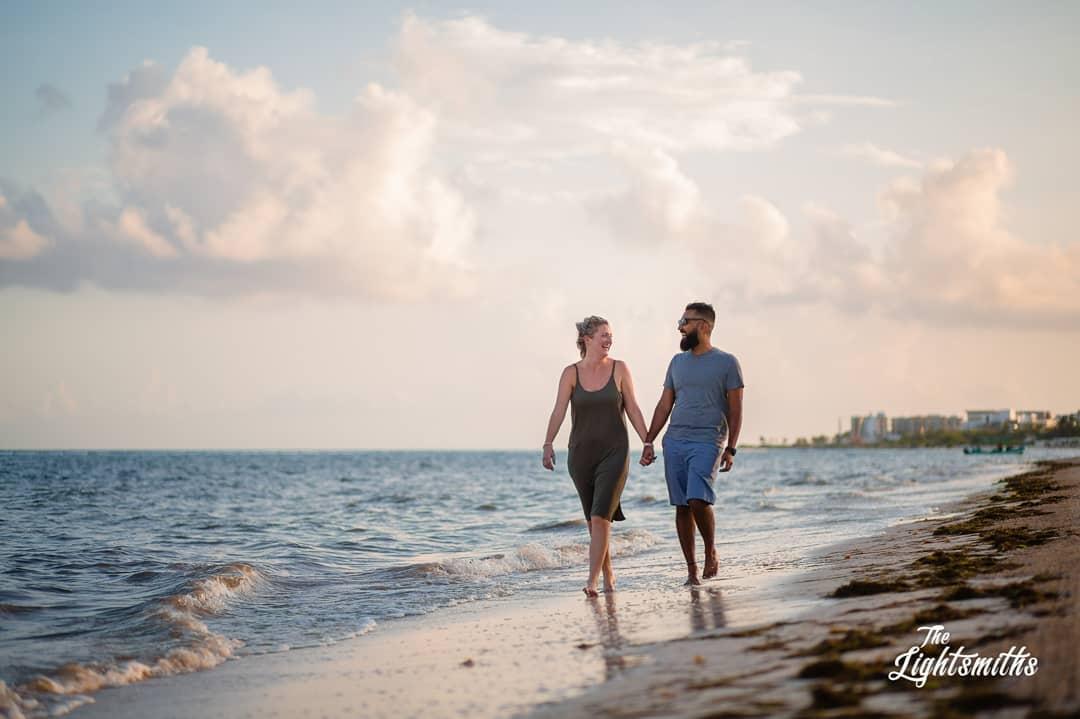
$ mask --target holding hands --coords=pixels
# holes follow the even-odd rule
[[[649,466],[655,461],[656,457],[653,445],[650,441],[644,445],[641,458],[639,462],[642,466]]]

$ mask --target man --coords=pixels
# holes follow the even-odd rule
[[[743,378],[737,357],[713,346],[710,337],[715,324],[715,311],[710,304],[695,302],[687,305],[677,325],[682,336],[680,347],[683,351],[672,358],[665,378],[663,391],[647,434],[641,464],[646,466],[656,460],[652,442],[671,417],[671,423],[663,441],[664,465],[670,503],[676,507],[676,528],[688,571],[687,585],[701,585],[695,558],[695,525],[702,535],[706,558],[702,578],[712,578],[718,574],[718,558],[715,546],[714,485],[717,470],[728,472],[733,466],[742,418]]]

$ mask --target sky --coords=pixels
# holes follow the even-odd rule
[[[719,315],[712,342],[740,359],[746,384],[742,443],[834,433],[856,415],[962,414],[967,409],[1004,408],[1073,412],[1080,408],[1080,185],[1078,5],[1071,3],[497,3],[94,3],[6,1],[0,12],[0,448],[539,449],[562,368],[577,359],[574,323],[593,313],[608,319],[648,419],[679,338],[675,323],[688,301],[711,301]]]

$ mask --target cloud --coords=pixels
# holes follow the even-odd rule
[[[28,203],[1,219],[0,286],[19,284],[68,291],[87,281],[105,288],[220,295],[277,292],[383,299],[459,296],[474,291],[484,257],[475,239],[501,230],[482,226],[492,205],[519,206],[523,198],[571,200],[644,246],[675,237],[702,242],[745,232],[739,212],[723,220],[705,207],[699,189],[678,164],[681,153],[765,150],[820,120],[821,106],[888,103],[878,98],[795,95],[802,76],[791,70],[761,72],[736,53],[743,45],[589,42],[510,32],[477,17],[437,22],[408,14],[395,44],[396,90],[373,83],[361,89],[347,113],[323,115],[307,89],[283,90],[266,67],[240,71],[213,59],[206,48],[193,48],[172,71],[148,60],[109,87],[98,127],[108,146],[107,186],[91,196],[75,197],[56,188],[24,191]],[[613,191],[620,176],[630,185]]]
[[[43,204],[38,196],[21,193],[10,184],[0,183],[0,262],[22,263],[40,254],[52,241],[43,234],[40,224],[31,225],[29,217],[42,209]]]
[[[843,155],[859,158],[884,167],[896,167],[919,168],[923,165],[918,161],[902,155],[894,151],[879,147],[868,142],[857,144],[847,144],[840,150]]]
[[[686,175],[671,156],[657,150],[650,152],[623,151],[622,155],[630,180],[626,188],[592,200],[589,210],[593,218],[604,223],[623,247],[644,247],[667,253],[684,253],[688,261],[685,267],[715,281],[712,295],[730,302],[768,303],[789,301],[793,285],[807,263],[806,248],[792,237],[788,220],[781,210],[765,198],[750,194],[741,196],[728,208],[705,197],[696,182]]]
[[[998,149],[972,150],[956,160],[940,160],[927,166],[920,176],[897,177],[878,194],[880,216],[868,238],[845,217],[819,204],[808,202],[801,207],[806,229],[794,233],[785,214],[765,198],[746,194],[728,209],[705,195],[669,154],[661,152],[625,152],[622,156],[631,181],[621,190],[592,201],[592,217],[605,223],[624,247],[648,247],[668,254],[679,253],[703,276],[716,278],[713,295],[727,301],[766,305],[826,305],[851,316],[871,313],[938,326],[1004,326],[1016,328],[1080,328],[1080,242],[1061,245],[1021,240],[1007,229],[1001,195],[1014,176],[1006,154]]]
[[[800,111],[793,109],[792,94],[803,78],[795,71],[756,72],[745,58],[732,54],[737,47],[713,43],[678,45],[655,43],[625,44],[612,41],[574,41],[563,38],[535,36],[502,30],[475,16],[451,21],[429,21],[410,14],[405,18],[397,47],[397,65],[405,92],[436,109],[459,139],[484,143],[492,154],[504,149],[518,159],[528,152],[544,155],[607,154],[612,147],[637,146],[671,153],[695,149],[720,150],[748,150],[768,147],[800,130]],[[830,105],[843,96],[820,99]],[[803,102],[817,104],[819,100],[809,96]]]
[[[700,232],[702,224],[709,221],[702,215],[705,211],[701,203],[701,193],[696,183],[684,174],[674,159],[667,153],[659,149],[645,150],[623,146],[616,153],[626,168],[630,185],[623,190],[610,193],[590,201],[591,213],[610,227],[614,236],[620,240],[646,245],[654,245],[677,237]]]
[[[38,116],[42,117],[67,109],[71,108],[71,103],[66,94],[54,86],[48,83],[45,83],[38,86],[34,93],[38,103]]]
[[[1062,245],[1021,240],[1006,228],[1001,194],[1013,179],[1013,170],[1005,152],[997,148],[970,151],[958,159],[933,162],[920,177],[903,177],[892,182],[879,194],[879,204],[886,223],[886,243],[875,253],[862,244],[846,222],[828,211],[812,207],[807,210],[817,241],[805,286],[817,297],[849,310],[874,308],[899,318],[910,318],[937,325],[1009,326],[1019,328],[1080,328],[1080,241]]]
[[[30,232],[45,236],[32,219],[25,226],[9,220],[3,253],[20,264],[0,263],[0,285],[19,283],[67,290],[86,280],[105,287],[220,294],[248,293],[255,289],[386,298],[410,298],[468,291],[469,278],[465,251],[475,235],[476,218],[463,196],[439,176],[431,163],[436,117],[409,97],[374,84],[365,87],[345,116],[319,115],[307,90],[282,91],[265,67],[242,73],[212,59],[206,49],[194,48],[171,75],[150,62],[136,69],[122,82],[110,86],[99,128],[108,137],[112,200],[88,207],[79,232],[56,220],[47,204],[38,206],[39,224],[53,228],[54,245],[46,252]]]

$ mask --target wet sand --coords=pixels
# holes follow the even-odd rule
[[[401,622],[338,645],[243,658],[207,672],[163,678],[103,691],[69,716],[80,717],[491,717],[531,714],[536,717],[753,716],[971,716],[1002,708],[986,716],[1070,715],[1080,709],[1080,629],[1077,602],[1080,595],[1080,460],[1045,464],[952,508],[954,516],[895,527],[882,535],[836,546],[805,561],[805,573],[777,584],[724,576],[697,589],[622,591],[590,601],[581,596],[499,600],[451,608],[430,616]],[[1023,645],[1040,661],[1035,675],[1009,678],[932,677],[923,688],[886,678],[898,654],[923,641],[918,626],[941,623],[952,636],[948,646],[987,656]]]
[[[813,717],[818,716],[1039,717],[1080,716],[1080,460],[1040,463],[1035,471],[1012,477],[950,509],[959,515],[895,527],[883,535],[834,547],[823,556],[825,563],[793,584],[796,596],[834,596],[824,605],[785,620],[746,628],[731,628],[641,649],[651,660],[572,700],[539,708],[533,717]],[[919,627],[941,625],[951,637],[920,649],[928,656],[962,652],[988,658],[1022,647],[1039,661],[1033,676],[931,676],[921,688],[905,678],[889,679],[897,657],[929,637]]]
[[[749,602],[763,590],[750,586],[733,587],[733,592],[747,599],[727,601],[717,586],[692,591],[676,586],[668,591],[622,591],[591,600],[579,595],[523,600],[519,598],[465,605],[440,611],[437,615],[391,623],[370,634],[336,645],[240,658],[205,672],[166,677],[101,691],[71,717],[389,717],[418,716],[505,717],[578,694],[650,659],[637,649],[726,626],[732,617],[748,623],[769,616]],[[775,617],[782,613],[774,602]]]

